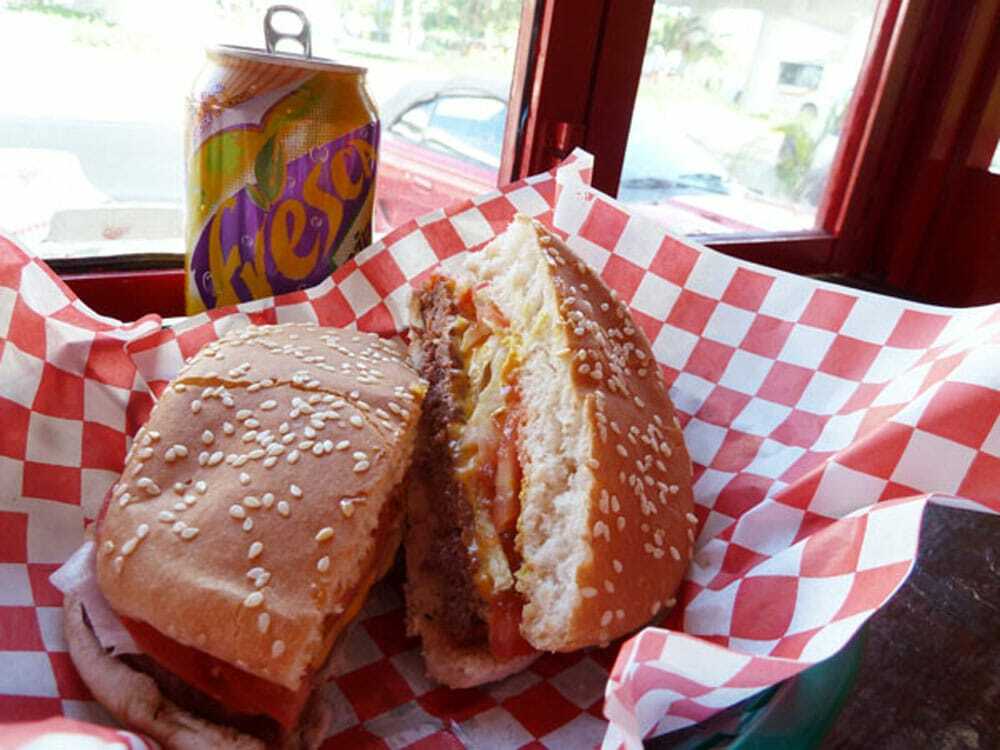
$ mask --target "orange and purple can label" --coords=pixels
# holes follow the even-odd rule
[[[188,313],[307,288],[330,276],[334,269],[371,243],[371,223],[379,138],[379,119],[363,85],[363,70],[318,62],[288,62],[284,56],[234,48],[219,48],[209,53],[209,64],[195,88],[189,105],[186,300]]]

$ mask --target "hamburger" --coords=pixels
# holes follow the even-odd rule
[[[405,358],[403,348],[373,335],[306,325],[248,327],[206,345],[169,384],[131,446],[120,481],[113,486],[96,528],[96,577],[101,593],[143,653],[113,657],[101,647],[79,596],[65,598],[65,633],[74,663],[95,696],[117,719],[172,748],[313,748],[323,736],[326,712],[316,690],[324,681],[338,637],[360,609],[370,588],[392,564],[401,538],[403,504],[400,487],[413,450],[425,386]]]
[[[516,673],[543,651],[568,651],[606,643],[643,625],[670,606],[692,553],[696,520],[692,512],[691,465],[679,425],[647,339],[613,291],[565,245],[536,222],[519,215],[505,233],[467,260],[455,273],[433,275],[413,298],[411,358],[428,385],[420,428],[422,437],[407,491],[406,588],[408,630],[421,638],[430,675],[451,687],[469,687]]]

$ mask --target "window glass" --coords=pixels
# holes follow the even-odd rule
[[[834,3],[790,3],[767,0],[656,0],[618,196],[681,233],[756,233],[814,228],[816,215],[839,144],[844,116],[856,85],[870,35],[877,0],[845,0]]]
[[[0,103],[0,230],[50,258],[129,253],[181,255],[184,193],[183,136],[186,98],[203,63],[205,46],[224,43],[263,48],[262,22],[271,0],[173,0],[154,4],[113,0],[0,0],[0,70],[6,71]],[[408,219],[495,187],[522,0],[469,3],[464,0],[297,0],[311,21],[313,54],[368,69],[367,84],[383,122],[375,216],[376,235]],[[441,164],[441,153],[423,143],[435,102],[453,96],[482,100],[465,107],[459,102],[432,127],[447,135],[454,156],[470,167],[465,175]]]

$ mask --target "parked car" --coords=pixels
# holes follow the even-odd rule
[[[449,81],[408,86],[382,107],[383,134],[377,197],[376,231],[381,231],[441,207],[496,188],[507,110],[507,91],[501,85],[479,81]],[[683,232],[707,232],[753,231],[754,227],[728,218],[717,209],[711,212],[671,200],[677,196],[711,194],[724,197],[740,190],[717,159],[678,127],[651,117],[637,116],[633,122],[618,195],[625,202],[642,205],[642,210]]]

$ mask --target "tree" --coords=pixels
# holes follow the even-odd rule
[[[658,20],[655,16],[650,31],[650,43],[660,45],[666,53],[676,49],[680,53],[683,67],[707,58],[720,58],[723,53],[721,48],[715,44],[711,34],[704,25],[700,17],[676,8],[667,8]]]

